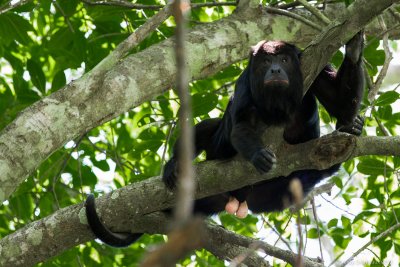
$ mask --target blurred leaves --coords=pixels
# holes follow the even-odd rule
[[[180,102],[172,89],[150,102],[145,103],[71,141],[52,155],[22,184],[5,205],[0,206],[0,238],[22,227],[27,223],[47,216],[62,207],[82,202],[88,192],[103,193],[161,173],[161,168],[170,155],[172,146],[179,133],[177,117]],[[57,91],[74,79],[89,71],[113,50],[124,39],[158,11],[152,10],[134,10],[110,6],[89,6],[78,0],[44,0],[31,2],[0,16],[0,130],[7,126],[24,109],[39,99]],[[332,200],[339,199],[351,208],[358,204],[358,213],[354,215],[352,210],[338,216],[327,214],[319,224],[320,234],[328,237],[336,255],[342,253],[356,237],[369,239],[393,225],[400,216],[398,205],[400,198],[398,186],[400,158],[369,156],[346,162],[341,171],[333,180],[339,193]],[[115,249],[93,242],[74,248],[40,266],[136,266],[150,245],[165,241],[162,235],[144,235],[138,242],[126,249]],[[298,215],[286,211],[263,215],[251,215],[242,220],[223,212],[211,219],[236,232],[250,237],[260,237],[271,243],[278,241],[280,247],[295,249],[298,235],[293,229]],[[207,118],[221,116],[234,89],[234,82],[247,64],[245,61],[234,64],[212,77],[191,83],[194,123]],[[372,103],[375,107],[366,119],[366,131],[369,135],[398,134],[400,122],[399,89],[392,86],[380,91],[373,103],[365,101],[362,105],[365,111]],[[374,37],[368,37],[364,52],[367,72],[374,77],[386,59],[379,40]],[[193,9],[190,18],[191,26],[216,20],[228,16],[235,8],[231,6]],[[173,35],[174,22],[171,17],[131,52],[136,53]],[[226,266],[209,252],[202,250],[194,252],[180,263],[184,266]],[[392,252],[400,256],[400,241],[394,232],[390,237],[373,244],[374,256],[383,259]],[[312,216],[302,212],[301,220],[305,236],[311,240],[318,238],[317,224]],[[322,107],[320,113],[325,131],[334,130],[334,121]],[[136,0],[136,4],[162,5],[165,1],[153,0]],[[343,59],[343,53],[339,50],[332,59],[332,64],[337,67]],[[289,4],[295,1],[263,0],[264,4]],[[204,3],[206,0],[193,0],[192,3]],[[354,1],[342,0],[348,5]],[[323,0],[313,1],[321,5]]]

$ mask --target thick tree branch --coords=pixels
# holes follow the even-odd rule
[[[197,184],[196,199],[232,190],[264,180],[280,176],[285,176],[296,170],[307,169],[325,169],[336,163],[342,162],[358,156],[369,155],[391,155],[400,156],[400,137],[357,137],[345,134],[333,134],[295,146],[282,144],[276,147],[277,167],[261,177],[251,164],[238,158],[231,161],[208,161],[196,165],[196,180]],[[86,223],[85,212],[81,204],[65,208],[58,212],[37,222],[32,223],[0,240],[0,266],[24,266],[28,263],[37,263],[59,254],[69,248],[90,240],[94,238]],[[161,222],[159,217],[154,217],[154,212],[167,209],[173,206],[175,202],[175,194],[167,190],[159,177],[153,177],[144,181],[132,184],[114,191],[97,199],[96,204],[100,215],[111,230],[119,232],[132,232],[165,233],[167,229],[165,222],[165,216]]]

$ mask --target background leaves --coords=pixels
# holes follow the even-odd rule
[[[59,208],[82,202],[85,197],[84,193],[93,192],[100,194],[136,181],[160,174],[163,165],[180,130],[176,127],[179,102],[175,92],[171,90],[157,98],[140,106],[70,142],[51,156],[26,180],[6,203],[0,207],[0,238],[22,227],[27,223],[48,216]],[[0,15],[0,130],[7,126],[22,110],[41,98],[55,92],[74,79],[89,71],[114,49],[123,40],[158,11],[152,10],[135,10],[112,6],[91,6],[77,0],[35,1]],[[353,240],[367,240],[394,224],[400,214],[398,206],[400,195],[398,188],[400,158],[369,156],[345,163],[340,173],[332,179],[336,185],[331,196],[325,194],[318,200],[322,208],[318,209],[321,220],[318,225],[322,236],[328,237],[332,258],[340,255],[351,246]],[[41,266],[136,266],[148,246],[165,241],[165,237],[160,235],[144,235],[137,243],[124,250],[107,247],[94,241],[72,249]],[[235,232],[248,236],[259,237],[288,250],[296,247],[297,238],[293,227],[296,217],[287,210],[283,212],[249,216],[243,221],[223,213],[210,219]],[[234,88],[234,84],[247,62],[238,62],[212,77],[190,84],[193,100],[194,122],[221,115]],[[384,135],[383,127],[392,135],[398,134],[400,121],[399,98],[399,87],[390,86],[383,89],[373,103],[364,100],[362,112],[367,114],[366,131],[369,135]],[[364,52],[367,72],[372,76],[376,75],[384,62],[385,56],[378,39],[369,36]],[[234,6],[224,6],[193,9],[190,19],[191,26],[220,19],[232,13]],[[400,255],[400,243],[397,235],[393,234],[390,238],[375,243],[372,248],[376,254],[368,260],[383,260],[391,254]],[[174,19],[168,19],[131,53],[136,53],[173,35]],[[207,251],[201,249],[181,261],[181,265],[210,266],[226,266]],[[316,220],[306,208],[301,213],[301,219],[309,244],[318,237]],[[326,132],[334,128],[334,122],[322,108],[320,114]],[[165,1],[151,0],[137,0],[136,4],[163,5]],[[339,51],[332,60],[333,65],[339,66],[343,58],[343,53]],[[283,1],[270,0],[263,3],[274,4],[294,3],[290,0]],[[340,202],[345,212],[333,206]],[[202,3],[211,1],[195,0],[191,3]],[[375,109],[368,112],[372,103]],[[1,6],[8,1],[0,1]]]

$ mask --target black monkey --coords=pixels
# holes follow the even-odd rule
[[[320,131],[317,98],[332,116],[337,118],[336,130],[360,136],[363,126],[363,119],[357,115],[362,98],[364,77],[362,69],[362,60],[363,38],[362,33],[358,33],[346,45],[346,54],[343,62],[337,73],[329,64],[322,71],[303,98],[303,80],[300,68],[301,51],[294,46],[280,41],[262,41],[252,48],[248,65],[237,81],[234,95],[231,99],[222,118],[205,120],[195,126],[195,156],[205,150],[207,160],[231,158],[238,153],[251,162],[260,173],[268,172],[276,161],[274,153],[264,146],[260,137],[269,125],[280,125],[284,127],[284,140],[293,145],[320,137]],[[305,195],[321,180],[335,173],[341,165],[337,164],[325,170],[303,170],[295,172],[286,177],[279,177],[226,193],[208,197],[195,201],[195,212],[208,215],[225,210],[240,217],[246,216],[248,208],[254,212],[266,212],[283,209],[292,203],[292,196],[288,188],[290,181],[295,178],[300,179]],[[101,222],[96,213],[93,196],[89,196],[86,202],[86,209],[89,225],[98,238],[109,245],[120,247],[129,245],[138,238],[141,234],[126,234],[122,236],[108,230]],[[162,179],[168,188],[173,189],[176,185],[178,149],[175,144],[173,156],[166,164]]]

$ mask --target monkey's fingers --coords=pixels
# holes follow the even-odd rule
[[[276,161],[275,154],[274,156],[273,152],[266,148],[260,150],[254,155],[252,160],[251,160],[253,164],[256,168],[261,174],[264,173],[268,172],[272,167]]]

